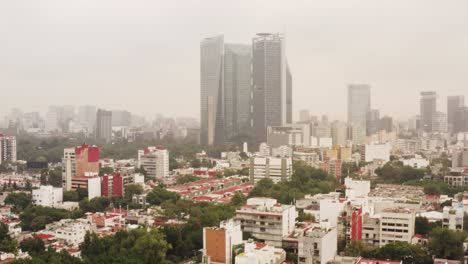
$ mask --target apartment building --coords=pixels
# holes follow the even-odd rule
[[[443,211],[443,216],[442,227],[452,229],[450,230],[462,231],[463,229],[463,223],[464,211],[463,207],[444,206]]]
[[[46,207],[53,207],[63,202],[63,190],[62,188],[54,187],[50,185],[41,185],[39,189],[34,189],[32,192],[32,202],[34,205],[38,205]]]
[[[232,249],[234,245],[242,244],[242,234],[241,227],[240,223],[235,221],[231,219],[231,220],[222,221],[219,227],[205,227],[203,230],[203,255],[204,263],[221,263],[228,264],[232,263],[233,256],[232,255],[233,252]]]
[[[330,227],[323,223],[322,225],[316,226],[306,231],[303,236],[299,237],[298,248],[298,264],[307,264],[328,263],[333,260],[337,252],[337,231],[336,227]]]
[[[169,152],[165,147],[161,146],[154,147],[149,147],[144,150],[138,150],[138,169],[143,167],[146,171],[149,178],[156,179],[160,179],[165,178],[169,176]]]
[[[256,183],[265,178],[269,178],[275,183],[283,181],[287,181],[291,179],[293,169],[292,168],[292,158],[261,157],[252,157],[250,160],[250,181]]]

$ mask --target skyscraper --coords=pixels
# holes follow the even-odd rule
[[[360,128],[354,130],[353,138],[358,140],[359,142],[362,141],[366,133],[367,123],[367,116],[370,111],[371,104],[370,91],[370,85],[366,84],[352,84],[348,86],[348,123],[353,126],[357,126]]]
[[[17,148],[16,137],[14,136],[8,136],[0,133],[0,165],[4,162],[16,162],[17,160]]]
[[[201,108],[201,144],[206,144],[211,145],[222,140],[221,138],[223,131],[223,99],[223,65],[224,43],[224,39],[223,35],[213,37],[204,39],[200,45],[200,74]]]
[[[112,112],[101,109],[98,109],[96,117],[96,121],[95,134],[97,140],[103,140],[107,142],[111,141],[112,135]]]
[[[464,96],[460,95],[458,96],[448,96],[447,99],[447,116],[448,128],[451,133],[456,125],[455,124],[456,113],[458,109],[464,107]]]
[[[224,109],[224,140],[229,141],[238,136],[250,138],[252,129],[251,120],[251,107],[252,103],[251,96],[251,64],[252,52],[251,45],[237,44],[226,44],[224,50]]]
[[[436,114],[436,106],[437,96],[436,92],[432,91],[424,91],[426,92],[421,92],[420,107],[421,125],[422,130],[426,132],[432,132],[432,128],[433,120]]]
[[[261,33],[252,39],[252,72],[253,94],[253,127],[254,141],[263,142],[266,140],[267,126],[279,126],[292,122],[292,79],[285,53],[285,44],[284,37],[279,34]]]
[[[380,111],[376,109],[370,109],[372,110],[368,111],[366,119],[366,134],[369,136],[377,133],[379,129],[380,113]]]

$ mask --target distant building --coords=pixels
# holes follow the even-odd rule
[[[244,253],[238,254],[235,258],[235,264],[250,264],[255,263],[282,264],[286,259],[286,253],[284,249],[280,248],[273,247],[260,242],[254,242],[252,239],[244,243]]]
[[[96,118],[95,135],[97,140],[101,140],[106,142],[110,142],[112,138],[112,112],[101,109],[98,109],[96,116]]]
[[[287,181],[291,179],[292,175],[292,158],[261,157],[252,157],[250,160],[250,180],[255,183],[256,183],[262,179],[267,178],[271,179],[275,183],[282,181]]]
[[[147,149],[138,151],[138,168],[142,167],[146,170],[148,178],[156,179],[160,179],[165,178],[169,176],[169,152],[165,147],[161,146],[155,147],[148,147]]]
[[[255,142],[265,142],[267,138],[267,128],[270,126],[280,126],[292,123],[292,78],[286,56],[285,41],[284,36],[279,34],[261,33],[256,35],[252,41],[252,67],[253,101],[253,132]]]
[[[460,207],[444,206],[443,211],[443,216],[442,227],[458,231],[463,231],[463,226],[464,208]]]
[[[432,91],[427,91],[425,92],[421,92],[420,106],[421,126],[422,130],[426,132],[432,132],[433,130],[433,121],[436,113],[437,101],[438,96],[437,96],[436,92]]]
[[[63,189],[66,191],[69,191],[73,189],[72,184],[73,178],[78,177],[97,176],[99,173],[99,160],[100,152],[99,147],[95,146],[90,146],[86,144],[72,148],[64,149],[64,156],[62,160],[63,167],[62,176]]]
[[[300,110],[299,115],[299,122],[307,122],[311,120],[310,111],[306,109],[302,109],[304,110]]]
[[[447,128],[447,115],[444,113],[440,112],[436,112],[433,116],[432,125],[432,132],[445,133],[448,131]]]
[[[447,120],[448,128],[450,132],[454,132],[454,128],[458,125],[457,123],[456,114],[459,109],[464,107],[464,97],[463,95],[459,95],[457,96],[448,96],[447,99]]]
[[[8,136],[0,133],[0,165],[4,162],[16,162],[17,160],[17,148],[16,137],[14,136]]]
[[[341,183],[342,175],[342,161],[339,159],[332,159],[334,160],[329,160],[321,162],[320,165],[320,169],[321,169],[334,176],[335,176],[339,183],[340,181]]]
[[[353,138],[357,139],[365,137],[366,133],[367,123],[367,116],[370,110],[371,104],[370,89],[370,85],[366,84],[352,84],[348,86],[348,124],[350,125],[359,127],[359,130],[356,130],[357,133],[353,134]],[[359,144],[359,142],[356,143]]]
[[[386,162],[390,161],[390,154],[391,146],[388,144],[367,144],[362,146],[361,147],[361,160],[362,160],[366,162],[371,162],[375,160],[382,160]]]
[[[290,146],[310,146],[310,124],[287,124],[289,125],[277,126],[269,126],[267,129],[267,142],[268,146],[273,147],[278,147],[283,145]]]
[[[47,207],[53,207],[63,202],[63,189],[60,187],[54,187],[50,185],[41,185],[39,189],[34,189],[32,192],[32,204]]]

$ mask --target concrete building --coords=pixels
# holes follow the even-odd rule
[[[233,250],[233,246],[236,245],[242,244],[242,234],[241,227],[240,223],[231,220],[221,222],[219,227],[207,227],[203,228],[203,253],[204,263],[223,263],[228,264],[232,263],[233,255],[232,257]]]
[[[370,181],[362,180],[353,180],[352,178],[346,177],[345,179],[345,183],[346,189],[345,194],[348,199],[353,199],[357,197],[367,197],[370,192],[371,188],[371,183]]]
[[[112,139],[112,112],[101,109],[98,109],[96,116],[95,135],[95,136],[97,140],[101,140],[106,142],[110,142]]]
[[[448,131],[447,126],[447,116],[445,113],[441,112],[437,112],[433,115],[432,126],[432,132],[442,133],[446,133]]]
[[[284,249],[280,248],[273,247],[266,244],[250,240],[244,243],[244,251],[235,257],[235,263],[238,264],[282,264],[286,259],[286,253]]]
[[[299,111],[299,122],[309,122],[311,119],[310,111],[306,109],[303,109]]]
[[[121,174],[120,172],[115,172],[111,175],[105,175],[101,177],[102,182],[101,183],[102,190],[101,191],[102,196],[109,197],[115,196],[122,197],[124,194],[124,179]]]
[[[261,33],[252,39],[252,73],[253,95],[253,132],[255,142],[265,142],[267,138],[267,128],[270,126],[280,126],[292,123],[292,79],[286,57],[285,40],[283,36],[279,34]]]
[[[271,147],[278,147],[283,145],[290,146],[310,146],[310,124],[290,124],[282,126],[272,126],[268,127],[267,132],[267,144]]]
[[[411,243],[411,239],[414,235],[415,218],[415,214],[414,210],[398,207],[400,208],[388,208],[379,213],[380,217],[380,228],[379,233],[380,237],[379,246],[383,246],[389,243],[399,241]]]
[[[405,158],[400,161],[402,161],[404,166],[408,166],[412,167],[416,169],[423,169],[430,165],[429,160],[425,159],[418,155],[415,156],[410,158]]]
[[[453,133],[466,132],[468,131],[468,107],[461,107],[463,108],[458,108],[456,112],[455,113],[453,128]]]
[[[295,227],[296,211],[294,205],[285,205],[277,203],[276,199],[266,198],[251,198],[247,200],[247,204],[236,211],[235,220],[241,224],[242,231],[249,233],[257,239],[262,240],[268,245],[276,247],[282,247],[282,243],[283,237],[293,232]]]
[[[78,107],[78,121],[89,129],[91,130],[94,125],[96,121],[96,106],[88,105],[83,105]]]
[[[335,176],[339,183],[340,181],[341,183],[342,175],[342,161],[338,159],[332,159],[334,160],[329,160],[321,162],[320,165],[320,169],[321,169],[334,176]]]
[[[457,150],[452,153],[452,168],[455,168],[468,167],[468,148],[464,148],[466,149]]]
[[[88,194],[88,199],[92,199],[96,197],[100,197],[101,195],[101,178],[95,174],[86,174],[85,176],[77,177],[73,177],[71,183],[71,189],[72,191],[76,191],[79,189],[83,189],[87,190]]]
[[[17,148],[16,137],[14,136],[8,136],[0,133],[0,164],[4,163],[5,162],[16,162],[17,160]]]
[[[147,149],[138,151],[138,160],[137,167],[139,168],[143,167],[147,172],[147,177],[154,179],[161,179],[169,177],[169,152],[165,147],[161,146],[154,147],[148,147]]]
[[[56,132],[60,131],[59,126],[59,117],[57,112],[55,111],[49,111],[46,113],[46,117],[44,129],[45,132]]]
[[[421,124],[421,129],[426,132],[432,132],[433,130],[432,125],[433,127],[433,122],[437,107],[437,101],[438,95],[433,91],[424,91],[426,92],[421,92],[420,107]]]
[[[282,181],[287,181],[291,179],[292,175],[292,157],[285,158],[267,157],[252,157],[250,160],[250,181],[256,183],[262,179],[267,178],[271,179],[275,183]]]
[[[388,144],[366,144],[362,146],[361,147],[361,160],[368,162],[371,162],[375,160],[381,160],[387,162],[390,160],[390,154],[391,146]]]
[[[258,155],[260,156],[267,157],[265,156],[270,156],[271,154],[271,147],[269,146],[265,143],[261,143],[260,145],[259,143],[259,150]]]
[[[223,102],[222,98],[223,88],[223,65],[224,43],[224,35],[219,35],[204,39],[200,44],[200,100],[201,114],[200,118],[201,124],[200,140],[202,145],[211,145],[222,140],[223,128],[222,119],[223,121]]]
[[[223,122],[224,128],[224,132],[223,139],[228,142],[237,137],[243,137],[250,138],[252,133],[251,110],[252,106],[251,91],[252,93],[251,78],[251,73],[252,49],[251,45],[237,44],[225,44],[224,51],[224,90],[223,94],[224,98],[224,118]]]
[[[357,134],[352,137],[356,139],[365,137],[367,124],[367,115],[370,110],[371,104],[370,89],[370,85],[366,84],[352,84],[348,86],[348,125],[358,126],[360,130],[356,130]],[[358,142],[355,143],[359,144]]]
[[[296,161],[302,161],[306,162],[309,166],[315,167],[319,162],[320,160],[320,156],[315,152],[308,152],[294,151],[293,154],[293,160]]]
[[[443,216],[442,227],[458,231],[463,231],[463,224],[464,210],[463,206],[460,207],[444,206],[443,211]]]
[[[64,149],[64,156],[62,160],[63,167],[62,176],[63,190],[68,191],[72,189],[72,179],[75,177],[83,177],[86,175],[98,175],[99,171],[99,160],[100,152],[99,147],[95,146],[90,146],[86,144],[72,148]]]
[[[344,122],[339,121],[335,121],[331,123],[331,133],[332,141],[333,145],[338,145],[345,146],[347,141],[347,124]]]
[[[271,156],[276,157],[282,157],[280,158],[288,157],[292,157],[293,155],[293,151],[292,147],[288,146],[278,146],[280,147],[271,148]]]
[[[39,189],[34,189],[32,192],[32,204],[47,207],[54,207],[59,204],[63,202],[63,189],[58,187],[54,187],[50,185],[41,185]]]
[[[453,169],[449,174],[444,176],[444,182],[450,185],[455,187],[458,186],[464,186],[468,185],[468,173],[464,172],[464,170],[462,169],[457,169],[459,170]]]
[[[447,117],[448,131],[453,132],[457,122],[456,117],[456,113],[459,109],[464,107],[464,96],[462,95],[459,95],[455,96],[448,96],[447,99]]]
[[[317,226],[307,230],[303,236],[299,237],[298,250],[298,264],[304,264],[330,263],[334,258],[337,253],[337,231],[336,227],[328,227],[322,223],[322,226]]]
[[[78,219],[74,220],[70,219],[61,219],[63,220],[46,225],[46,228],[43,232],[54,235],[58,242],[69,245],[79,246],[84,240],[86,233],[93,230],[93,226],[88,219]]]

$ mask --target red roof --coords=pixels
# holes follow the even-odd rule
[[[266,244],[259,242],[254,242],[256,246],[257,251],[259,249],[261,249],[263,248],[267,245]]]
[[[384,260],[374,259],[360,258],[356,264],[377,264],[375,263],[384,264],[398,264],[402,263],[400,261],[392,260]]]
[[[42,240],[46,240],[55,237],[52,235],[47,234],[39,233],[41,234],[36,234],[35,237]]]

